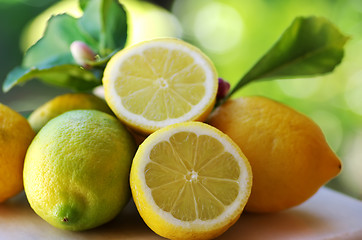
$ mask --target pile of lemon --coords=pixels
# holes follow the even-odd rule
[[[114,55],[107,65],[103,77],[105,101],[91,94],[68,94],[57,97],[33,112],[28,120],[6,107],[0,104],[0,201],[4,201],[22,190],[22,182],[29,203],[37,214],[51,224],[62,229],[83,230],[98,226],[114,218],[132,197],[143,220],[156,233],[169,239],[210,239],[220,235],[236,222],[244,209],[253,212],[275,212],[298,205],[308,199],[324,184],[340,172],[341,162],[328,145],[319,127],[307,117],[286,106],[263,97],[245,97],[229,100],[214,110],[218,86],[218,77],[212,62],[197,48],[180,40],[172,39],[155,39],[128,47]],[[137,147],[135,139],[146,139]]]

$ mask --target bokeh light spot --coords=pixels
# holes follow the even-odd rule
[[[292,97],[301,98],[307,98],[311,96],[315,93],[317,92],[320,87],[322,82],[322,78],[320,77],[315,77],[317,78],[309,79],[285,79],[279,80],[277,81],[278,85],[283,92],[287,95]]]
[[[349,78],[346,85],[346,90],[344,95],[346,103],[351,110],[360,115],[362,115],[362,71],[358,71]]]
[[[211,52],[218,53],[222,53],[226,51],[230,50],[241,41],[244,24],[239,12],[229,5],[213,1],[208,2],[210,3],[204,5],[198,12],[195,20],[194,27],[193,31],[196,38],[202,46]]]
[[[362,130],[358,130],[360,131],[354,133],[354,135],[350,136],[347,140],[345,146],[346,146],[342,158],[344,162],[343,169],[341,176],[341,180],[344,186],[345,190],[359,198],[362,199],[362,177],[361,173],[362,169],[362,148],[361,150],[362,142]]]
[[[340,120],[337,116],[330,112],[322,110],[319,110],[314,112],[309,116],[319,125],[322,130],[330,147],[336,152],[338,151],[341,145],[343,136],[343,129],[342,124]]]
[[[128,16],[128,28],[127,45],[131,45],[139,42],[161,37],[169,37],[182,38],[182,27],[177,18],[173,14],[166,10],[154,4],[147,2],[143,1],[125,0],[119,0],[124,6],[127,12]]]

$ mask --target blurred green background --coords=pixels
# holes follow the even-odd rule
[[[346,46],[344,60],[331,74],[312,78],[258,82],[247,85],[237,95],[262,95],[284,103],[307,115],[317,122],[324,132],[328,142],[343,162],[343,172],[327,185],[333,188],[362,200],[362,0],[191,0],[138,1],[134,0],[120,0],[128,11],[130,24],[128,44],[155,37],[170,36],[182,38],[199,47],[212,59],[216,66],[220,76],[234,85],[273,44],[296,16],[325,16],[345,34],[352,37]],[[41,36],[47,19],[52,14],[66,11],[75,16],[80,14],[75,0],[56,1],[52,0],[0,0],[0,81],[1,85],[10,69],[20,64],[24,51]],[[30,111],[55,96],[70,91],[45,85],[38,81],[31,81],[21,87],[16,87],[7,93],[0,92],[0,101],[18,111]]]

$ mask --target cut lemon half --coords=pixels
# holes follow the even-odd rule
[[[252,179],[251,168],[248,161],[237,145],[225,134],[213,127],[201,122],[185,122],[171,125],[153,133],[140,145],[132,163],[130,181],[133,198],[139,212],[146,224],[155,232],[161,236],[172,239],[210,239],[220,235],[236,222],[243,210],[251,191]]]
[[[217,74],[214,66],[208,57],[195,47],[181,40],[166,38],[161,38],[140,43],[119,51],[110,60],[105,68],[103,80],[106,101],[118,118],[131,128],[141,133],[148,134],[165,126],[175,123],[193,120],[204,121],[214,106],[218,85]]]

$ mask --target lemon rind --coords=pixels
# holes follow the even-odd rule
[[[206,124],[197,122],[186,122],[172,125],[157,131],[156,133],[149,136],[141,145],[139,150],[136,155],[135,159],[141,159],[134,165],[137,165],[137,170],[134,169],[130,171],[139,174],[133,174],[132,179],[136,175],[140,177],[137,181],[137,192],[141,192],[143,194],[143,198],[142,202],[147,202],[149,206],[147,212],[152,212],[158,214],[157,218],[162,221],[167,223],[174,228],[179,228],[188,231],[192,231],[196,230],[200,232],[204,231],[206,232],[234,221],[238,218],[242,211],[250,194],[252,178],[251,175],[251,168],[245,156],[237,146],[226,135]],[[194,133],[197,135],[208,135],[220,140],[225,148],[225,151],[231,153],[237,161],[240,167],[240,175],[238,181],[240,188],[239,194],[231,205],[225,207],[226,210],[216,218],[211,220],[204,220],[184,221],[177,219],[170,213],[163,210],[157,205],[153,199],[150,188],[146,185],[146,181],[143,173],[147,164],[151,161],[148,157],[145,160],[144,156],[148,156],[154,146],[161,141],[167,141],[171,136],[180,131],[189,131]],[[140,194],[133,194],[137,198]],[[148,216],[142,216],[142,210],[140,213],[143,218]],[[140,208],[144,206],[136,206]]]

